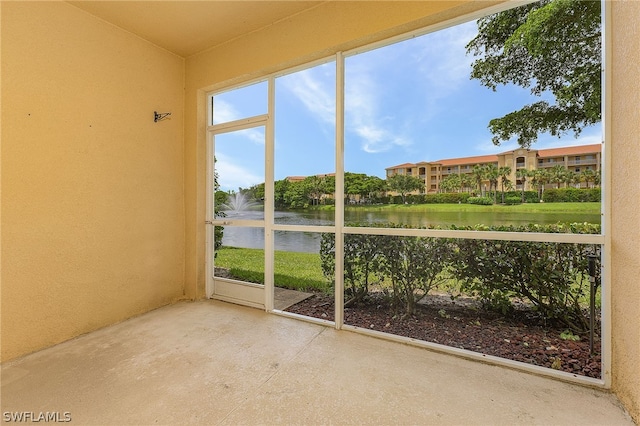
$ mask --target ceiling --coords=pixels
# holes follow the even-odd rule
[[[301,12],[315,7],[324,1],[248,1],[242,0],[230,1],[211,0],[207,1],[69,1],[70,4],[145,39],[182,57],[187,57],[245,34],[254,31]]]

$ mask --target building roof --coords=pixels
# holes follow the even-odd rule
[[[498,162],[498,155],[494,154],[492,155],[476,156],[470,157],[466,157],[447,159],[440,160],[432,162],[431,163],[439,164],[443,166],[459,165],[472,164],[478,164]]]
[[[602,147],[601,144],[594,144],[590,145],[575,146],[556,148],[546,149],[542,149],[538,150],[538,157],[555,157],[567,155],[578,155],[598,153],[601,152]]]
[[[498,157],[507,154],[514,152],[516,150],[512,150],[497,154],[478,156],[445,159],[434,161],[425,161],[417,163],[406,163],[386,168],[385,170],[406,168],[419,166],[423,164],[430,165],[452,166],[456,165],[479,164],[494,163],[498,162]],[[537,150],[537,155],[542,158],[563,156],[566,155],[583,155],[597,153],[601,152],[601,144],[586,145],[565,147],[544,149]]]
[[[404,163],[402,164],[386,168],[385,170],[403,168],[414,167],[417,165],[414,163]]]

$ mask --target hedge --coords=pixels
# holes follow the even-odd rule
[[[468,204],[487,205],[493,205],[493,199],[489,197],[470,197],[466,200]]]
[[[601,188],[560,188],[558,189],[545,189],[543,195],[543,202],[601,202]]]
[[[395,309],[404,311],[405,316],[413,314],[418,302],[441,283],[451,279],[457,280],[463,292],[477,299],[488,309],[497,310],[505,314],[515,309],[514,300],[525,301],[547,321],[554,321],[577,331],[586,331],[588,323],[582,304],[589,290],[588,257],[593,250],[592,245],[562,243],[425,237],[346,234],[345,240],[344,280],[348,306],[367,296],[373,279],[385,288]],[[511,226],[484,226],[450,227],[459,230],[554,233],[600,233],[600,225],[574,223],[570,224]],[[335,237],[333,233],[322,234],[320,254],[323,272],[333,283],[335,267]],[[377,223],[373,224],[348,224],[354,226],[407,228],[402,225]],[[596,270],[600,270],[599,261]]]
[[[539,199],[538,192],[536,191],[524,191],[524,203],[538,203]],[[505,191],[505,199],[508,197],[517,197],[520,201],[522,198],[522,191]],[[501,196],[499,192],[498,197],[499,201]]]

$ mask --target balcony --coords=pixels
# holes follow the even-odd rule
[[[546,162],[542,163],[538,163],[537,167],[540,168],[549,168],[553,167],[557,165],[561,165],[564,166],[564,162]]]
[[[51,412],[67,413],[75,424],[492,424],[584,424],[633,425],[614,396],[605,392],[376,338],[222,302],[206,300],[192,303],[182,301],[27,356],[2,366],[2,413]]]
[[[570,166],[579,165],[593,165],[597,164],[597,160],[595,159],[582,159],[580,160],[570,160],[566,163]]]

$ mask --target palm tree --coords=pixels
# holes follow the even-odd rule
[[[535,183],[538,187],[538,195],[539,201],[542,200],[545,186],[549,182],[550,176],[546,169],[538,169],[534,171],[534,177]]]
[[[562,182],[564,182],[564,178],[566,170],[564,166],[559,164],[555,164],[550,170],[550,180],[551,182],[556,184],[558,186],[555,188],[559,189]]]
[[[583,171],[582,171],[580,176],[580,180],[586,183],[586,187],[590,189],[590,182],[596,181],[595,180],[596,171],[592,169],[587,169]]]
[[[502,204],[504,204],[504,195],[505,183],[508,182],[510,183],[509,178],[510,173],[511,175],[511,167],[507,166],[503,166],[498,169],[499,177],[500,175],[501,187],[501,196]]]
[[[594,182],[594,186],[596,187],[600,186],[601,182],[601,172],[600,170],[596,170],[595,175]]]
[[[565,188],[569,188],[571,184],[577,182],[575,181],[579,181],[579,177],[577,173],[575,171],[567,169],[565,172],[564,177]]]
[[[485,175],[489,182],[489,186],[490,192],[493,187],[494,203],[495,205],[497,202],[497,190],[498,182],[500,175],[498,167],[494,164],[488,164],[485,168]]]
[[[456,174],[452,174],[447,176],[442,180],[440,184],[440,188],[445,192],[452,192],[459,191],[461,187],[461,180],[460,175]]]
[[[474,184],[474,180],[471,174],[466,173],[459,176],[461,176],[461,185],[462,189],[468,191],[466,192],[471,192],[472,188]]]
[[[521,168],[516,170],[516,177],[522,182],[522,186],[521,201],[523,204],[525,201],[525,186],[527,178],[531,176],[531,175],[530,171],[524,168]]]
[[[485,168],[483,165],[475,164],[472,170],[472,175],[474,179],[478,186],[479,194],[480,196],[482,193],[482,182],[485,178]]]

